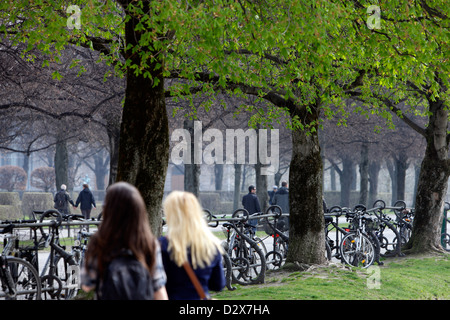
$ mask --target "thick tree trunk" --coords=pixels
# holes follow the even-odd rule
[[[136,186],[141,193],[146,204],[152,231],[157,235],[161,234],[162,199],[163,199],[165,180],[169,156],[169,133],[164,91],[164,80],[161,67],[155,70],[155,64],[163,65],[162,55],[159,51],[156,55],[160,60],[149,63],[148,70],[153,78],[145,78],[141,75],[136,75],[134,69],[127,69],[127,82],[121,127],[117,181],[126,181]],[[141,34],[134,29],[139,20],[131,15],[125,26],[125,34],[126,44],[138,45]],[[140,55],[127,52],[125,57],[132,60],[132,64],[140,65]]]
[[[413,231],[410,240],[406,246],[402,251],[409,253],[427,253],[435,251],[441,251],[440,241],[441,221],[442,223],[444,202],[447,191],[447,185],[449,174],[448,151],[447,131],[448,119],[448,112],[442,102],[438,101],[436,102],[430,102],[430,110],[432,114],[426,131],[427,146],[420,173],[415,208],[415,213]]]
[[[290,216],[289,247],[288,251],[287,262],[296,262],[304,264],[320,264],[325,263],[325,246],[324,227],[323,204],[323,172],[322,174],[323,167],[318,136],[317,131],[310,134],[300,130],[296,130],[292,132],[292,143],[293,147],[290,167],[289,184]],[[306,117],[300,117],[311,123],[312,120],[317,120],[313,114],[308,113]]]

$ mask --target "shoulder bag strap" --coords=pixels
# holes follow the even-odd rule
[[[206,298],[206,296],[202,286],[200,283],[193,270],[189,263],[189,262],[186,261],[183,265],[183,266],[187,273],[196,290],[200,297],[200,299],[205,300]]]

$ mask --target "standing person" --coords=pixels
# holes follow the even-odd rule
[[[222,254],[223,250],[219,240],[213,234],[208,227],[200,204],[197,199],[192,193],[179,191],[173,191],[166,198],[163,205],[167,228],[167,236],[160,238],[163,263],[167,277],[166,289],[170,300],[196,300],[200,298],[196,290],[183,266],[186,261],[190,264],[204,291],[207,296],[210,290],[215,291],[221,291],[225,285],[225,279],[222,264]]]
[[[275,185],[274,184],[273,189],[272,191],[268,191],[269,199],[269,205],[272,205],[273,198],[278,189],[279,188]]]
[[[289,212],[289,194],[288,183],[285,181],[283,181],[281,186],[275,194],[273,199],[272,202],[273,205],[277,205],[281,207],[283,215],[284,213],[288,214]],[[281,217],[279,220],[278,228],[279,227],[281,231],[285,231],[289,230],[289,221],[288,217]]]
[[[83,184],[83,189],[79,194],[75,204],[76,209],[80,204],[80,209],[85,219],[90,219],[90,215],[91,213],[92,207],[96,208],[96,205],[93,193],[90,191],[89,187],[87,183]]]
[[[59,190],[55,195],[54,200],[54,208],[56,209],[63,214],[66,215],[70,213],[68,204],[70,203],[72,206],[76,206],[75,205],[68,192],[66,191],[67,187],[64,183],[61,186],[60,192]]]
[[[259,200],[256,194],[256,188],[254,185],[250,185],[248,189],[249,193],[243,197],[242,202],[243,207],[248,211],[249,215],[253,215],[252,214],[261,212],[261,210]],[[249,218],[248,223],[253,226],[253,230],[256,231],[257,219],[250,219]]]
[[[101,223],[98,230],[91,238],[86,252],[85,261],[81,274],[81,284],[84,291],[96,290],[96,298],[100,300],[152,300],[167,299],[167,293],[165,287],[166,277],[162,263],[159,243],[151,231],[144,201],[138,190],[133,186],[125,182],[119,182],[110,186],[106,194]]]

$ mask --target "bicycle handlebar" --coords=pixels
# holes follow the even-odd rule
[[[85,220],[84,216],[83,215],[73,214],[66,214],[68,215],[64,215],[63,218],[65,220]]]
[[[55,227],[60,226],[62,222],[63,218],[61,214],[58,210],[50,209],[51,210],[46,210],[42,215],[40,219],[41,224],[42,223],[45,217],[55,217],[56,219],[57,220],[52,222]]]

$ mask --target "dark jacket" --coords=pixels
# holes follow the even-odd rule
[[[87,210],[92,209],[92,206],[96,208],[96,205],[94,197],[92,193],[89,188],[84,188],[79,194],[79,195],[76,201],[75,207],[78,207],[79,203],[80,205],[80,209],[83,210]]]
[[[167,276],[166,289],[168,294],[169,300],[196,300],[200,299],[198,294],[183,266],[179,267],[171,260],[168,248],[168,239],[164,237],[159,238],[161,246],[161,251],[164,268]],[[218,250],[218,252],[210,265],[204,268],[193,269],[206,294],[208,294],[209,290],[216,291],[220,291],[224,288],[226,283],[222,263],[222,257]],[[190,254],[188,254],[189,263],[190,261]]]
[[[68,192],[62,189],[56,193],[54,199],[55,204],[54,207],[56,209],[62,213],[67,214],[69,214],[69,208],[68,206],[69,202],[73,206],[75,205]]]
[[[289,213],[289,190],[285,187],[281,187],[275,194],[272,200],[272,205],[277,205],[281,207],[283,213]]]
[[[244,207],[244,209],[246,209],[250,215],[252,214],[261,212],[260,204],[257,196],[255,195],[257,194],[249,193],[248,194],[244,196],[242,200],[242,204]]]

